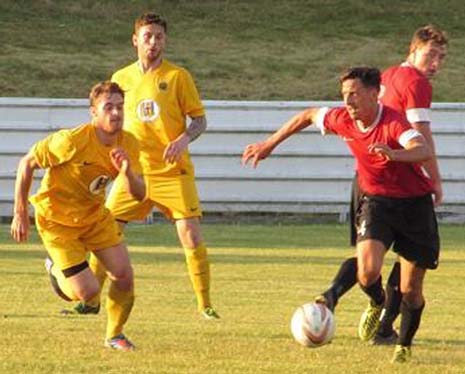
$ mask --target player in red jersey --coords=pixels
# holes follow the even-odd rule
[[[294,116],[265,141],[249,145],[245,148],[242,158],[243,165],[251,161],[255,168],[259,161],[268,157],[276,146],[293,134],[314,123],[324,132],[336,133],[345,140],[357,162],[359,182],[362,192],[356,219],[357,229],[357,253],[358,281],[362,289],[370,297],[370,304],[363,316],[359,328],[359,335],[364,340],[370,340],[376,333],[385,299],[381,278],[381,270],[385,253],[393,245],[393,250],[400,255],[402,277],[400,286],[403,294],[401,329],[393,358],[393,362],[405,362],[410,358],[412,338],[418,329],[424,305],[423,281],[427,268],[434,269],[438,266],[439,240],[436,219],[432,200],[433,186],[431,180],[422,172],[420,163],[429,160],[433,155],[425,139],[418,130],[413,129],[405,118],[393,109],[377,102],[380,89],[380,72],[373,68],[354,68],[347,71],[341,78],[342,92],[345,108],[310,108]]]
[[[412,38],[407,59],[404,63],[389,68],[383,72],[380,98],[382,103],[393,108],[404,115],[413,127],[423,135],[433,152],[433,157],[423,165],[433,184],[434,203],[437,207],[442,201],[443,197],[440,174],[435,153],[435,147],[430,126],[430,110],[432,98],[432,87],[430,81],[440,69],[447,52],[447,46],[448,40],[446,34],[436,26],[426,25],[416,30]],[[388,278],[386,286],[386,302],[379,330],[371,342],[375,344],[394,344],[397,339],[397,334],[393,328],[393,323],[399,313],[402,297],[399,287],[400,277],[400,263],[396,261]],[[351,257],[343,262],[331,285],[317,300],[326,303],[332,310],[335,306],[339,298],[354,286],[357,281],[357,257]],[[354,177],[351,206],[351,244],[355,246],[356,233],[354,217],[358,207],[359,185]]]

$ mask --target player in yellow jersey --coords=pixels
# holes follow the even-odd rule
[[[106,204],[119,222],[126,222],[145,218],[156,207],[175,223],[179,239],[184,249],[189,275],[196,295],[199,312],[207,319],[219,319],[217,312],[213,309],[210,299],[210,273],[207,252],[201,233],[199,218],[202,214],[195,183],[194,168],[188,152],[188,144],[200,136],[206,128],[206,121],[204,109],[194,82],[188,71],[175,65],[163,58],[166,41],[167,22],[157,14],[147,13],[136,19],[132,42],[137,52],[138,60],[113,74],[112,80],[118,83],[126,93],[124,128],[133,134],[139,140],[141,148],[140,158],[147,187],[147,199],[141,203],[125,191],[121,183],[115,183]],[[98,311],[98,299],[94,299],[91,303],[77,305],[75,309],[78,313],[94,313]],[[91,256],[90,263],[92,269],[103,284],[105,276],[103,267]],[[186,126],[186,117],[190,117],[190,123]]]
[[[28,197],[35,169],[46,169],[40,188],[30,200],[34,206],[36,227],[48,253],[46,264],[55,291],[64,299],[88,301],[100,292],[99,282],[91,271],[86,259],[88,251],[92,251],[104,265],[111,281],[106,306],[108,317],[105,346],[124,351],[132,351],[134,346],[121,331],[131,312],[134,299],[133,282],[133,273],[121,230],[111,213],[105,206],[105,188],[111,180],[116,179],[131,196],[138,200],[144,200],[146,190],[139,160],[139,145],[134,136],[123,130],[123,119],[124,93],[116,83],[107,81],[95,85],[90,94],[90,110],[93,122],[71,129],[61,130],[36,143],[21,160],[18,167],[15,189],[14,215],[11,227],[11,233],[14,239],[19,242],[27,240],[29,228]]]

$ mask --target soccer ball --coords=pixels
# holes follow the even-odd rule
[[[307,303],[297,308],[292,317],[291,322],[291,332],[297,342],[304,346],[312,348],[323,346],[331,341],[335,332],[335,320],[332,312],[322,303]]]

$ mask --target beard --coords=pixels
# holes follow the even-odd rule
[[[161,47],[159,50],[153,51],[149,50],[146,54],[147,60],[147,62],[151,63],[156,61],[161,58],[161,57],[163,53],[163,49]]]

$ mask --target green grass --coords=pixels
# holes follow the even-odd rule
[[[163,14],[169,21],[169,42],[167,57],[191,70],[197,81],[204,99],[275,100],[308,100],[339,99],[337,78],[343,69],[352,65],[373,65],[383,68],[404,60],[412,32],[419,26],[433,22],[445,28],[451,34],[450,53],[443,70],[434,84],[434,101],[465,101],[465,92],[459,82],[463,82],[463,62],[465,58],[465,7],[462,0],[414,0],[410,1],[392,0],[388,2],[379,0],[254,0],[168,0],[95,1],[47,0],[1,0],[0,5],[0,88],[3,96],[62,97],[86,97],[91,84],[109,77],[113,71],[135,59],[130,42],[133,20],[144,11],[151,10]]]
[[[44,251],[34,233],[29,244],[16,245],[8,237],[8,226],[0,226],[0,326],[2,333],[0,356],[0,373],[223,373],[305,373],[312,372],[337,373],[462,373],[465,366],[465,332],[463,328],[463,312],[465,305],[463,291],[465,256],[464,245],[465,241],[464,226],[441,226],[442,250],[440,268],[427,274],[425,291],[427,303],[422,324],[415,340],[413,363],[397,368],[388,363],[392,353],[392,347],[370,347],[358,340],[356,333],[358,320],[367,300],[358,289],[352,290],[341,302],[337,311],[337,334],[332,344],[318,349],[303,348],[293,341],[289,331],[289,321],[295,307],[310,300],[327,286],[342,259],[352,253],[347,244],[347,227],[340,225],[313,225],[205,224],[203,228],[212,260],[213,298],[222,318],[219,323],[203,321],[195,311],[195,302],[186,273],[183,256],[171,226],[166,224],[157,224],[149,226],[130,226],[127,235],[136,275],[137,300],[126,331],[139,348],[130,354],[109,351],[102,347],[105,313],[96,316],[64,317],[57,312],[68,305],[57,298],[50,291],[43,265]],[[394,257],[389,253],[387,263],[391,263]]]

